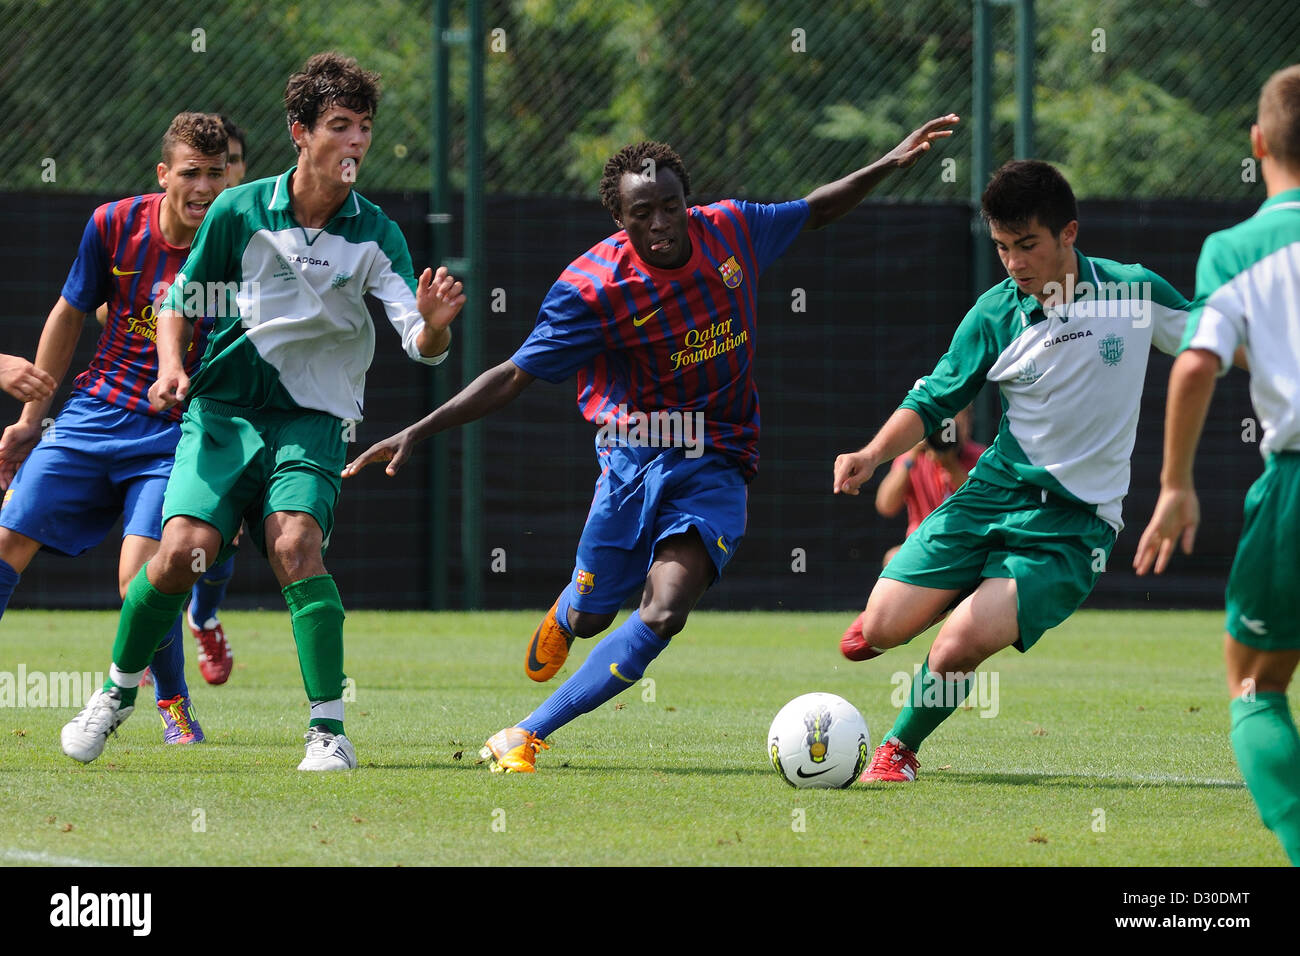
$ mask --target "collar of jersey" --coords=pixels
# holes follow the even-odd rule
[[[1032,294],[1022,293],[1017,288],[1013,279],[1007,278],[1017,299],[1020,310],[1029,320],[1028,324],[1034,324],[1032,317],[1036,311],[1046,319],[1047,314],[1042,305]],[[1096,285],[1100,283],[1100,279],[1091,261],[1076,247],[1075,251],[1078,265],[1076,284],[1085,280],[1081,277],[1090,276],[1089,281]],[[1060,312],[1054,312],[1054,316],[1063,320],[1069,319]]]
[[[287,170],[277,179],[267,207],[271,211],[283,211],[292,215],[289,179],[296,170],[296,165]],[[359,204],[354,190],[350,190],[343,204],[331,219],[353,217],[359,214]]]
[[[1300,187],[1295,189],[1287,190],[1268,198],[1262,203],[1258,212],[1264,212],[1283,204],[1300,202]]]
[[[629,238],[627,240],[627,249],[634,266],[638,269],[665,279],[675,279],[687,276],[702,266],[705,255],[703,241],[693,228],[695,224],[695,207],[691,207],[688,217],[688,236],[692,245],[692,255],[685,264],[673,269],[657,267],[645,262],[636,251]]]

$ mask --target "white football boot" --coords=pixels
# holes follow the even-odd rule
[[[134,712],[134,706],[122,706],[119,692],[116,688],[110,692],[99,689],[90,699],[79,713],[62,728],[61,737],[62,750],[67,756],[84,763],[90,763],[103,752],[107,738]]]
[[[355,769],[357,765],[355,752],[353,746],[346,736],[341,734],[336,735],[321,726],[312,726],[306,734],[306,755],[297,769],[307,771],[330,771]]]

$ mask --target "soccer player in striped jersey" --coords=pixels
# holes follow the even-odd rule
[[[547,681],[562,667],[574,637],[591,638],[608,628],[626,599],[641,589],[639,609],[594,648],[579,669],[534,712],[491,737],[482,751],[495,771],[534,772],[536,754],[550,733],[630,687],[684,626],[691,609],[731,559],[745,532],[747,484],[756,474],[760,411],[753,375],[758,277],[805,228],[821,228],[854,208],[889,172],[911,166],[935,141],[950,135],[958,117],[950,115],[927,122],[880,160],[801,199],[771,206],[729,199],[705,206],[688,206],[690,180],[680,157],[665,143],[643,142],[623,148],[605,164],[599,196],[620,230],[597,244],[567,266],[544,300],[534,330],[512,358],[485,373],[426,418],[367,450],[344,470],[349,476],[373,461],[390,461],[387,474],[394,475],[419,440],[502,408],[538,377],[554,383],[576,376],[579,409],[595,425],[599,477],[569,583],[532,637],[524,663],[532,680]]]
[[[194,585],[189,606],[185,613],[185,620],[196,642],[196,660],[201,675],[208,684],[223,685],[229,678],[233,665],[233,655],[218,614],[233,572],[235,558],[233,554],[203,571]],[[240,185],[246,171],[246,132],[223,114],[219,118],[227,135],[226,188]],[[96,312],[96,319],[102,328],[107,325],[108,303],[103,303]],[[142,683],[152,683],[151,676],[147,670]]]
[[[1294,599],[1300,588],[1300,106],[1300,64],[1275,72],[1264,85],[1250,139],[1266,185],[1267,199],[1252,218],[1207,238],[1198,261],[1196,302],[1169,383],[1160,496],[1133,560],[1137,573],[1163,572],[1177,544],[1190,553],[1201,515],[1193,480],[1193,461],[1218,376],[1225,373],[1237,349],[1244,346],[1251,376],[1250,398],[1263,426],[1264,473],[1246,495],[1244,524],[1227,587],[1225,652],[1231,716],[1230,740],[1243,776],[1266,826],[1275,833],[1292,864],[1300,867],[1300,740],[1285,693],[1300,660],[1300,629]]]
[[[109,315],[89,367],[74,380],[74,392],[47,432],[43,427],[50,398],[30,401],[0,440],[0,483],[8,487],[0,514],[0,614],[6,606],[24,570],[40,548],[75,556],[101,542],[120,516],[125,518],[119,564],[120,593],[156,550],[161,533],[162,498],[180,433],[178,411],[155,412],[146,394],[158,371],[154,309],[185,259],[210,204],[225,187],[226,133],[215,116],[184,112],[174,118],[164,136],[157,175],[164,192],[131,197],[100,206],[90,218],[61,296],[46,320],[35,362],[57,381],[66,373],[87,313],[106,301]],[[179,617],[151,661],[166,743],[195,743],[204,738],[194,717],[185,677]],[[206,344],[207,326],[196,329],[185,361],[194,368]]]
[[[997,170],[982,198],[982,212],[1009,278],[982,295],[957,328],[950,347],[931,374],[920,380],[867,446],[834,462],[833,492],[855,494],[880,464],[907,450],[969,402],[986,381],[998,384],[1004,411],[997,437],[961,487],[927,517],[880,574],[861,617],[860,661],[913,639],[951,608],[905,703],[862,780],[914,781],[920,744],[964,701],[980,663],[1010,645],[1023,652],[1081,605],[1103,570],[1119,531],[1150,347],[1173,354],[1183,333],[1189,303],[1166,280],[1141,266],[1085,257],[1075,246],[1079,226],[1073,192],[1060,172],[1041,161],[1014,161]]]

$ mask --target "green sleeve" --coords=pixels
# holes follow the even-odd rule
[[[191,246],[189,255],[179,271],[159,308],[159,312],[169,309],[181,312],[191,322],[203,317],[208,299],[204,291],[211,282],[237,282],[240,278],[235,242],[238,229],[238,214],[223,191],[213,202],[202,222]]]
[[[931,374],[919,380],[901,403],[900,408],[910,408],[923,419],[927,435],[938,428],[944,419],[952,417],[973,400],[1001,351],[988,318],[978,304],[969,311],[956,330],[949,349],[940,360]]]

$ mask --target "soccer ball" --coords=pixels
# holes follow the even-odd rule
[[[845,788],[857,780],[869,758],[869,734],[866,721],[852,705],[842,698],[829,693],[809,693],[796,698],[782,708],[772,722],[768,736],[768,752],[773,766],[791,786],[799,788]]]

